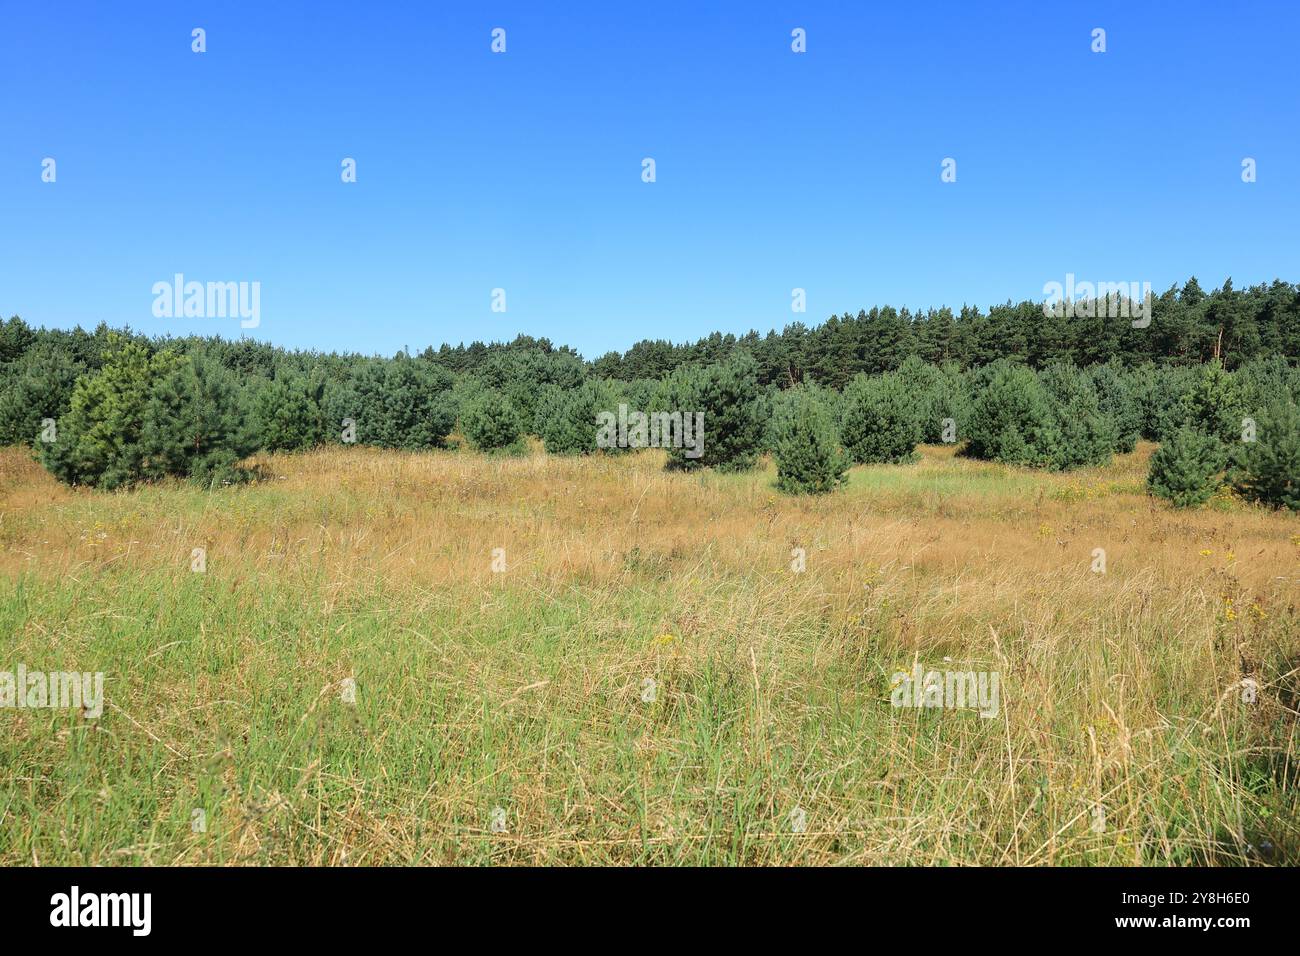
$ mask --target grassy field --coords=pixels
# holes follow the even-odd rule
[[[1177,513],[1143,495],[1147,446],[1105,468],[1054,476],[954,458],[950,449],[925,448],[917,465],[855,469],[845,492],[805,501],[775,494],[771,467],[741,476],[667,474],[660,451],[592,460],[341,449],[263,458],[268,480],[212,493],[174,484],[109,495],[61,487],[17,448],[0,451],[0,669],[104,671],[106,706],[98,721],[71,710],[0,709],[0,864],[1189,864],[1300,863],[1296,748],[1300,653],[1300,520],[1222,499],[1197,512]],[[1000,673],[1000,713],[891,707],[891,675],[914,665]],[[206,571],[190,571],[193,548],[206,549]],[[1254,703],[1243,701],[1243,677],[1259,683]],[[792,571],[794,548],[806,550],[806,571]],[[1096,548],[1105,549],[1106,574],[1093,573]]]

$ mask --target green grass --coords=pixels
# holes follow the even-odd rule
[[[1088,478],[1008,472],[939,457],[895,469],[858,469],[844,494],[811,502],[775,497],[763,476],[666,476],[654,462],[495,462],[464,456],[376,456],[366,459],[278,459],[289,479],[207,495],[176,485],[117,495],[65,494],[2,519],[8,573],[0,582],[2,659],[44,669],[105,671],[107,706],[99,721],[66,711],[0,710],[0,862],[12,864],[593,863],[1170,864],[1296,862],[1293,699],[1296,640],[1294,593],[1272,555],[1293,554],[1294,521],[1247,508],[1168,519],[1125,490],[1133,465]],[[989,721],[970,712],[897,710],[888,705],[891,673],[943,660],[1003,673],[1003,713]],[[1246,655],[1263,688],[1260,707],[1245,706],[1234,691]],[[1110,546],[1113,570],[1103,579],[1085,571],[1094,540]],[[1227,538],[1248,559],[1197,556],[1198,547]],[[510,571],[492,575],[487,554],[495,542],[508,547]],[[188,572],[191,542],[208,543],[207,573]],[[789,549],[807,545],[808,572],[790,573]],[[1224,620],[1221,593],[1230,580],[1239,617]],[[490,832],[495,807],[506,810],[507,832]],[[344,678],[356,679],[356,703],[341,699]],[[656,680],[656,701],[641,700],[644,678]],[[794,808],[806,811],[806,832],[791,829]],[[1106,828],[1092,830],[1094,805],[1105,807]],[[193,811],[206,812],[206,832],[192,832]]]

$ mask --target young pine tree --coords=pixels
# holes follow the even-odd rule
[[[602,411],[616,413],[619,400],[614,387],[608,381],[591,379],[572,389],[562,389],[558,386],[545,386],[537,405],[536,420],[536,433],[543,441],[547,452],[551,454],[590,454],[599,450],[597,442],[598,429],[597,416]]]
[[[1168,500],[1178,507],[1193,507],[1204,503],[1213,495],[1219,485],[1218,476],[1226,462],[1222,444],[1215,438],[1188,426],[1183,426],[1152,455],[1147,482],[1150,493]]]
[[[1203,434],[1213,437],[1227,447],[1239,440],[1243,425],[1244,405],[1240,388],[1232,373],[1225,370],[1221,362],[1214,360],[1200,369],[1189,390],[1182,397],[1182,409],[1185,422]]]
[[[58,420],[68,411],[76,379],[86,370],[64,352],[52,347],[37,347],[23,353],[21,357],[4,369],[5,378],[0,385],[0,445],[19,444],[33,445],[43,430],[43,422],[48,419]]]
[[[1115,431],[1114,452],[1124,454],[1133,452],[1142,430],[1146,413],[1134,374],[1124,368],[1118,360],[1113,359],[1105,363],[1094,366],[1087,372],[1097,395],[1101,411],[1113,424]]]
[[[848,459],[840,447],[832,413],[814,394],[802,387],[797,387],[780,395],[775,401],[773,439],[773,452],[777,467],[777,488],[789,494],[821,494],[831,492],[846,480]]]
[[[887,373],[872,377],[860,373],[846,387],[843,398],[840,422],[841,437],[848,453],[856,463],[900,463],[914,460],[916,446],[921,438],[921,411],[916,402],[916,397],[897,373]]]
[[[1134,369],[1132,383],[1138,402],[1143,410],[1141,436],[1150,441],[1165,442],[1187,422],[1187,413],[1182,401],[1184,395],[1190,391],[1197,376],[1197,370],[1186,367],[1153,364],[1148,362]]]
[[[252,423],[253,441],[256,447],[266,451],[294,451],[311,447],[325,440],[327,429],[324,408],[325,380],[319,375],[308,376],[287,371],[271,381],[261,384],[254,394],[252,405]]]
[[[1039,377],[1054,406],[1056,441],[1051,450],[1050,468],[1064,470],[1101,463],[1109,460],[1117,443],[1117,429],[1113,420],[1103,413],[1097,393],[1088,377],[1073,365],[1059,363],[1049,366]]]
[[[987,383],[977,392],[967,430],[966,455],[981,459],[1034,467],[1051,467],[1058,458],[1061,437],[1057,428],[1057,417],[1051,398],[1033,371],[1025,367],[1005,362],[983,371],[974,380],[986,379]]]
[[[780,416],[776,413],[789,392],[772,384],[766,387],[763,400],[766,425],[763,442],[763,452],[774,454],[780,425]],[[808,380],[795,387],[801,392],[807,395],[819,403],[828,411],[837,427],[841,416],[841,393]]]
[[[43,464],[58,478],[70,484],[86,484],[109,490],[146,478],[146,450],[141,440],[155,382],[165,380],[184,359],[167,350],[151,354],[144,345],[113,335],[109,340],[102,368],[96,374],[81,376],[74,388],[68,413],[58,421],[57,440],[38,446]]]
[[[523,425],[519,413],[504,395],[495,390],[485,389],[468,400],[461,414],[461,427],[466,437],[476,449],[487,452],[504,451],[517,452],[522,450]]]
[[[214,359],[195,354],[187,356],[152,383],[141,427],[142,472],[145,478],[187,477],[205,485],[243,480],[247,476],[236,464],[250,449],[242,446],[241,439],[246,433],[238,388],[232,375]]]
[[[1300,511],[1300,408],[1288,401],[1276,401],[1259,414],[1255,441],[1246,443],[1241,456],[1236,490],[1245,498],[1276,508],[1285,507],[1293,511]]]
[[[669,448],[669,467],[687,469],[704,466],[713,467],[723,471],[743,471],[753,466],[764,443],[763,397],[757,378],[757,364],[747,351],[737,350],[725,361],[707,366],[681,366],[665,379],[654,403],[654,411],[679,412],[684,416],[704,413],[704,437],[702,453],[698,458],[687,457],[685,448]]]
[[[432,362],[399,354],[396,358],[368,360],[355,367],[346,385],[333,391],[329,399],[331,428],[338,428],[343,419],[351,419],[355,424],[356,439],[359,443],[388,448],[416,449],[440,446],[454,425],[455,413],[449,394],[453,383],[450,373]]]

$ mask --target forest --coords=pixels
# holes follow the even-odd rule
[[[331,443],[417,450],[459,443],[493,454],[522,452],[533,435],[550,454],[617,453],[597,441],[596,419],[625,405],[635,410],[703,414],[705,440],[694,455],[670,449],[669,468],[744,470],[770,452],[778,465],[777,487],[794,494],[834,491],[853,464],[907,462],[922,443],[958,444],[965,456],[1060,471],[1101,463],[1146,439],[1163,444],[1150,463],[1149,490],[1179,506],[1200,505],[1223,486],[1272,507],[1300,508],[1300,370],[1300,286],[1279,281],[1238,291],[1229,279],[1208,295],[1194,278],[1151,299],[1149,324],[1108,315],[1107,302],[1090,302],[1049,313],[1040,302],[913,311],[887,305],[831,318],[811,328],[797,322],[765,335],[715,333],[687,345],[647,339],[587,362],[574,349],[531,337],[379,356],[292,351],[249,339],[194,337],[151,339],[124,329],[33,329],[16,315],[0,326],[0,443],[31,445],[49,471],[69,484],[113,488],[171,476],[220,485],[257,477],[243,462],[257,452],[294,451]]]

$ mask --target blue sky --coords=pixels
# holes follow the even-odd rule
[[[765,330],[883,303],[921,307],[1038,298],[1049,280],[1150,281],[1158,292],[1194,273],[1206,287],[1300,278],[1300,92],[1293,50],[1300,14],[1296,3],[570,3],[50,3],[7,3],[0,14],[0,312],[52,327],[127,325],[145,333],[248,335],[290,347],[381,352],[529,333],[574,346],[589,358],[648,337],[690,340],[714,331]],[[180,272],[192,280],[261,282],[261,323],[245,332],[234,319],[155,319],[151,286]],[[792,288],[807,289],[807,314],[791,314]],[[342,158],[356,158],[358,182],[340,182]],[[490,52],[492,28],[506,29],[507,53]],[[1242,158],[1257,160],[1258,182],[1241,182]],[[207,53],[191,52],[192,28],[207,30]],[[790,51],[793,28],[807,30],[807,53]],[[957,182],[940,182],[943,158],[957,160]],[[641,182],[642,158],[656,159],[657,182]],[[491,312],[491,289],[506,289],[506,313]],[[1106,29],[1106,53],[1090,52],[1093,28]],[[57,160],[57,182],[41,182],[43,158]]]

